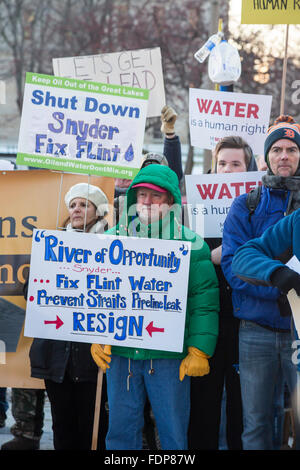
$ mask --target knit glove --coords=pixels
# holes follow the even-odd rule
[[[278,288],[283,294],[287,294],[291,289],[295,289],[298,296],[300,296],[300,275],[286,266],[277,268],[271,275],[270,281],[273,286]]]
[[[161,113],[161,131],[162,133],[167,135],[171,135],[175,134],[175,132],[174,128],[177,117],[177,115],[173,108],[170,107],[166,105],[162,108]]]
[[[111,361],[111,345],[105,345],[103,349],[102,345],[96,344],[92,344],[91,347],[91,354],[94,360],[98,367],[100,367],[103,371],[105,373],[107,368],[110,368],[109,364]]]
[[[287,317],[292,315],[292,311],[287,297],[285,294],[281,293],[277,300],[277,304],[280,312],[280,316]]]
[[[179,372],[179,377],[181,382],[184,379],[185,375],[192,376],[200,376],[207,375],[210,371],[208,360],[209,356],[200,350],[194,347],[188,347],[188,354],[182,361],[180,365]]]

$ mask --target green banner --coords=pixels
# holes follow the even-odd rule
[[[51,87],[72,90],[87,92],[91,92],[101,94],[136,98],[139,99],[148,100],[149,96],[149,90],[145,89],[128,87],[129,86],[114,85],[69,78],[65,78],[47,75],[26,72],[26,83],[35,85]]]
[[[29,166],[47,169],[51,169],[64,172],[68,172],[84,174],[92,174],[96,176],[104,176],[108,177],[132,179],[135,177],[139,170],[139,169],[130,168],[119,166],[108,166],[108,165],[91,162],[91,163],[84,161],[84,162],[65,159],[62,158],[58,159],[54,157],[40,155],[40,156],[18,153],[18,164],[26,166]]]

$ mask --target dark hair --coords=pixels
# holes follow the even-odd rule
[[[241,149],[244,151],[245,161],[246,167],[248,168],[250,162],[253,155],[252,149],[251,148],[247,142],[240,137],[238,136],[227,136],[219,140],[214,150],[214,157],[217,165],[217,156],[221,149]]]

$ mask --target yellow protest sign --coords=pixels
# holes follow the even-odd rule
[[[242,7],[241,24],[296,24],[300,23],[300,0],[242,0]]]

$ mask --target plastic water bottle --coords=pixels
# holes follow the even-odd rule
[[[223,37],[223,32],[219,31],[218,33],[211,36],[205,43],[194,55],[195,58],[201,63],[203,63],[210,53],[213,48],[220,43]]]

